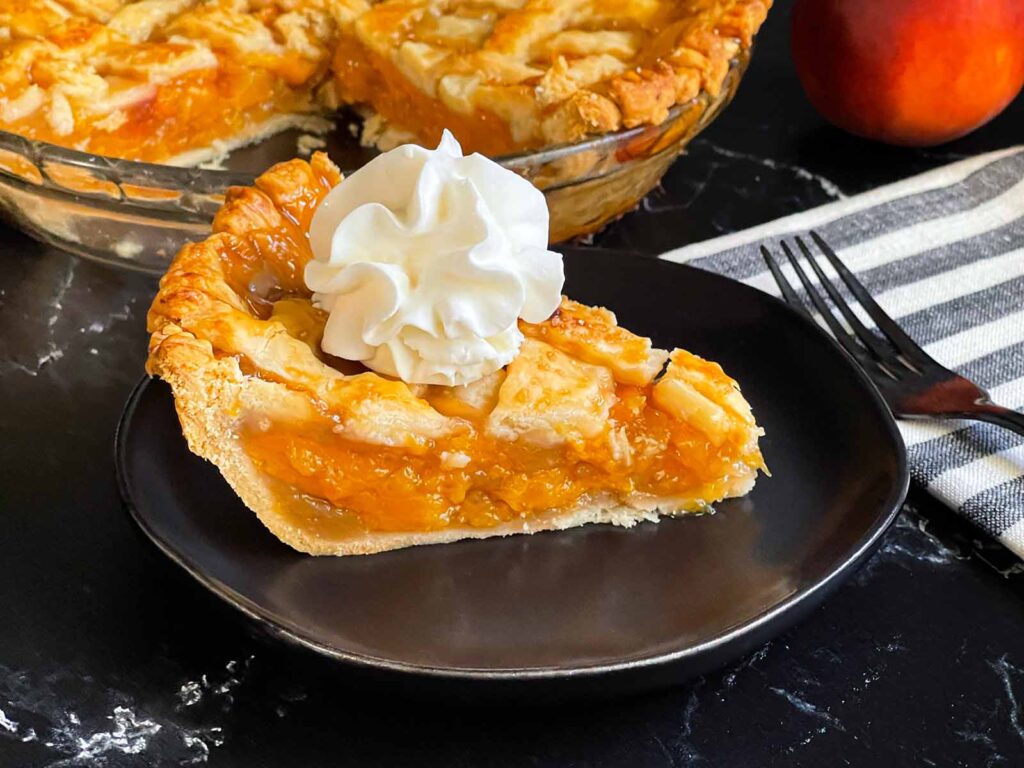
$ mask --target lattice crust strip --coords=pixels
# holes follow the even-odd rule
[[[672,105],[688,101],[703,90],[715,96],[739,47],[746,46],[765,17],[771,0],[387,0],[138,0],[6,0],[0,8],[0,128],[77,148],[123,155],[135,151],[148,160],[219,140],[230,141],[284,114],[322,112],[344,101],[367,103],[398,127],[427,141],[446,120],[456,127],[485,115],[504,137],[504,144],[480,140],[481,149],[521,149],[575,140],[587,135],[664,121]],[[401,120],[381,102],[382,90],[397,105],[412,100],[422,105]],[[366,57],[376,77],[361,84],[352,59]],[[171,137],[173,125],[184,136]]]
[[[510,126],[516,144],[535,145],[575,140],[587,134],[662,122],[673,105],[691,100],[702,89],[716,95],[732,57],[750,39],[765,17],[770,3],[766,0],[626,0],[531,0],[527,2],[477,2],[473,0],[388,0],[358,18],[353,27],[360,42],[376,56],[388,61],[410,82],[454,112],[466,115],[482,112],[494,113]]]

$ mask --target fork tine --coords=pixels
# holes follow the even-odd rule
[[[781,247],[801,282],[812,303],[823,318],[836,339],[848,353],[863,364],[871,362],[864,349],[860,346],[854,337],[840,324],[821,296],[814,287],[792,251],[784,240],[780,242]]]
[[[816,231],[811,230],[809,234],[854,296],[861,304],[867,313],[894,347],[908,359],[932,363],[932,358],[897,325],[895,321],[879,306],[860,282],[839,258],[835,252]]]
[[[760,250],[761,254],[767,265],[786,302],[796,309],[805,310],[804,306],[796,291],[782,272],[775,259],[766,246],[761,245]]]
[[[870,330],[863,324],[823,270],[802,238],[797,236],[795,240],[799,248],[817,276],[821,284],[856,336],[871,352],[880,362],[894,362],[896,358],[892,350],[886,348]]]

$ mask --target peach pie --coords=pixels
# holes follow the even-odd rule
[[[410,383],[326,352],[322,343],[330,313],[306,285],[306,268],[314,256],[308,231],[326,195],[349,184],[322,153],[309,161],[295,160],[274,166],[250,188],[233,188],[214,222],[212,236],[183,248],[165,275],[147,319],[151,338],[147,370],[170,383],[185,436],[193,452],[213,462],[249,508],[281,541],[309,554],[366,554],[413,545],[550,530],[601,522],[628,526],[667,515],[706,510],[717,501],[749,492],[763,463],[758,444],[760,431],[738,386],[718,365],[678,348],[670,353],[618,325],[612,312],[558,297],[561,281],[554,286],[554,311],[511,326],[521,343],[509,361],[466,384]],[[345,248],[350,230],[338,229],[332,248]],[[443,249],[455,234],[433,241]],[[385,222],[378,208],[363,212]]]
[[[0,7],[0,129],[103,155],[159,162],[194,163],[223,150],[332,112],[345,103],[369,114],[367,138],[384,144],[401,135],[432,146],[447,126],[469,151],[499,154],[566,142],[627,127],[662,123],[672,106],[720,90],[731,59],[750,44],[772,0],[309,0],[5,0]]]

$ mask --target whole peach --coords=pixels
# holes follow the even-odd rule
[[[1024,86],[1024,0],[797,0],[792,13],[792,49],[798,76],[812,104],[829,121],[851,133],[895,144],[921,146],[938,144],[962,136],[997,116]]]

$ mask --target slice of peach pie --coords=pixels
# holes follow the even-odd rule
[[[258,178],[253,188],[233,188],[207,240],[184,247],[166,273],[148,316],[151,338],[148,371],[170,383],[183,430],[192,451],[214,463],[249,508],[280,540],[305,553],[342,555],[372,553],[414,545],[568,528],[595,521],[626,526],[668,515],[705,510],[721,499],[748,493],[764,464],[757,444],[760,431],[738,386],[719,366],[680,349],[669,353],[619,326],[613,313],[561,297],[561,258],[546,251],[546,218],[520,199],[519,177],[484,179],[493,169],[457,165],[481,157],[447,157],[437,168],[426,150],[399,147],[345,180],[324,155],[279,164]],[[521,236],[529,224],[537,230],[538,247],[522,248],[499,270],[495,249]],[[445,365],[438,365],[437,338],[423,329],[437,326],[447,333]],[[485,326],[511,307],[519,313],[497,334]],[[434,289],[435,304],[424,299],[427,281],[454,280]],[[467,222],[467,211],[484,211],[482,223]],[[382,201],[366,201],[384,178]],[[488,201],[480,189],[502,186]]]

